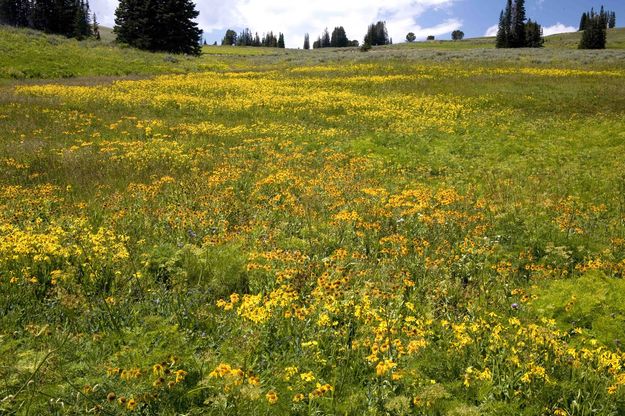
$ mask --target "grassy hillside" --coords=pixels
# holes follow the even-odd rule
[[[609,32],[609,51],[575,51],[578,34],[555,35],[547,38],[545,49],[559,49],[559,52],[540,50],[514,50],[496,51],[491,38],[477,38],[456,42],[444,41],[405,43],[383,47],[377,47],[368,53],[362,53],[356,48],[330,49],[312,51],[210,46],[205,47],[200,58],[145,52],[119,46],[112,43],[112,30],[103,27],[103,42],[88,41],[80,42],[75,40],[34,31],[0,26],[0,79],[29,79],[104,76],[142,75],[195,72],[207,70],[245,68],[250,66],[309,65],[328,61],[366,61],[372,59],[405,59],[417,61],[476,60],[493,63],[517,60],[524,63],[582,67],[591,62],[596,66],[612,67],[620,65],[625,41],[625,29],[616,29]]]
[[[625,51],[429,49],[400,45],[372,50],[278,51],[210,47],[202,57],[173,59],[90,42],[81,43],[24,31],[0,30],[24,47],[25,58],[12,49],[0,58],[32,76],[89,76],[68,80],[4,80],[0,88],[0,415],[358,415],[542,416],[625,415]],[[112,77],[135,72],[149,77]]]
[[[60,36],[48,35],[37,31],[0,26],[0,79],[17,79],[62,78],[105,75],[110,76],[158,74],[163,73],[180,73],[215,69],[225,66],[218,57],[224,55],[246,56],[273,55],[286,52],[273,50],[269,51],[256,48],[205,48],[205,56],[201,59],[178,55],[174,56],[162,53],[152,53],[121,47],[109,42],[111,34],[103,27],[104,38],[103,42],[89,41],[80,42]]]
[[[417,42],[410,44],[404,42],[393,47],[406,48],[441,49],[461,50],[465,49],[488,48],[495,48],[495,37],[480,37],[467,39],[461,41],[441,40]],[[581,38],[581,33],[577,32],[552,35],[545,37],[545,48],[571,49],[577,49]],[[625,28],[616,28],[608,30],[607,43],[607,49],[625,49]]]

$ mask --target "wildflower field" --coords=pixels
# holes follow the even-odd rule
[[[0,414],[302,415],[625,415],[625,65],[625,52],[553,51],[489,53],[482,60],[474,50],[450,60],[403,48],[384,52],[300,52],[266,57],[206,54],[196,72],[129,79],[83,78],[61,81],[3,81],[0,91]]]

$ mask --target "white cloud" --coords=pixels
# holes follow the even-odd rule
[[[486,31],[484,35],[484,36],[489,37],[493,37],[497,35],[498,29],[498,25],[496,24],[497,25],[490,26]]]
[[[565,25],[558,22],[554,25],[546,27],[543,27],[543,32],[544,36],[547,36],[555,34],[562,33],[576,32],[577,30],[578,29],[572,26],[565,26]]]
[[[303,42],[304,33],[309,33],[313,41],[327,27],[331,30],[336,26],[344,26],[349,38],[362,41],[367,25],[378,20],[385,20],[391,37],[397,42],[402,41],[407,33],[411,31],[422,37],[429,35],[437,36],[462,27],[459,20],[451,18],[441,23],[437,21],[427,27],[416,20],[426,12],[446,8],[457,0],[386,0],[382,2],[374,0],[233,0],[226,2],[220,0],[197,0],[197,7],[200,12],[198,20],[201,27],[207,31],[249,27],[252,31],[261,33],[271,30],[275,32],[284,32],[288,47],[299,47]],[[113,26],[114,11],[117,6],[117,0],[92,0],[92,9],[96,12],[101,23],[106,26]]]

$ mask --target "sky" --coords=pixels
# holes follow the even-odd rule
[[[506,0],[285,0],[196,0],[196,6],[200,13],[197,21],[204,31],[205,39],[210,43],[219,42],[228,28],[240,31],[246,27],[261,35],[269,31],[284,33],[287,47],[295,48],[302,47],[305,33],[310,33],[311,41],[316,39],[326,27],[331,31],[335,26],[343,26],[349,38],[362,41],[368,25],[379,20],[386,21],[389,34],[395,43],[403,42],[407,33],[412,31],[420,41],[431,34],[438,39],[449,39],[452,31],[458,29],[463,31],[466,37],[495,36],[499,14],[505,6]],[[603,4],[606,9],[617,12],[617,26],[625,26],[625,0],[530,0],[526,0],[527,17],[539,22],[543,27],[545,35],[576,31],[583,12],[594,6],[596,10]],[[112,27],[118,0],[91,0],[90,4],[101,25]]]

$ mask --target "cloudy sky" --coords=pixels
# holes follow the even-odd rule
[[[506,5],[504,0],[290,0],[196,0],[200,14],[198,21],[209,43],[221,40],[226,29],[231,28],[239,31],[246,27],[260,34],[269,31],[285,33],[287,47],[301,47],[305,33],[310,33],[313,40],[327,27],[344,26],[350,38],[362,41],[367,25],[378,20],[386,20],[389,33],[395,42],[403,41],[407,32],[414,32],[420,40],[431,34],[441,39],[449,39],[451,30],[462,29],[468,37],[494,35],[500,11]],[[625,0],[526,0],[527,16],[543,24],[545,35],[576,30],[582,12],[593,6],[597,9],[601,4],[617,13],[617,26],[625,26]],[[102,25],[112,27],[118,0],[90,0],[91,5]]]

